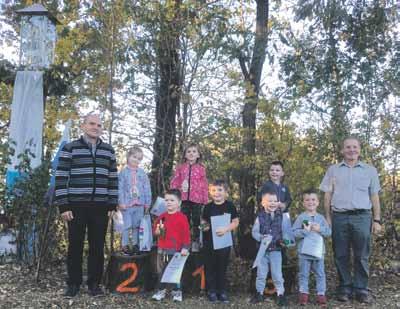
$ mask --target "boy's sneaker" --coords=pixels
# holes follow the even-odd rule
[[[225,292],[221,292],[223,293],[218,294],[218,300],[223,303],[229,303],[229,300]]]
[[[182,302],[182,291],[180,290],[174,290],[172,291],[173,301],[179,302]]]
[[[152,297],[153,300],[160,301],[166,297],[166,289],[162,289],[164,290],[160,290],[155,293]]]
[[[299,293],[299,296],[298,301],[299,305],[304,306],[308,304],[309,295],[305,293]]]
[[[264,297],[263,294],[259,293],[257,293],[252,297],[251,302],[251,303],[256,304],[256,303],[260,303],[264,301]]]
[[[278,295],[277,304],[279,306],[287,306],[288,302],[287,304],[287,300],[285,296],[286,295]]]
[[[209,292],[208,295],[208,300],[211,302],[216,302],[218,300],[217,296],[215,292]]]
[[[323,307],[326,307],[327,305],[327,299],[325,295],[317,295],[317,304]]]

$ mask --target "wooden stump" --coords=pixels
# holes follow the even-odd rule
[[[204,266],[204,255],[200,252],[191,252],[186,262],[184,270],[182,276],[182,287],[185,292],[194,293],[198,294],[204,292],[206,288]]]
[[[182,288],[185,293],[199,293],[205,290],[205,276],[203,262],[203,254],[199,252],[192,253],[191,252],[189,256],[184,268],[182,275]],[[145,290],[151,290],[155,288],[157,284],[158,277],[156,271],[157,249],[156,247],[153,247],[149,259],[149,273],[146,275]]]
[[[119,253],[115,253],[111,255],[107,268],[105,276],[105,285],[107,289],[113,292],[126,293],[136,293],[142,290],[146,289],[148,282],[151,278],[150,265],[150,253],[143,253],[139,255],[130,256],[126,256]]]

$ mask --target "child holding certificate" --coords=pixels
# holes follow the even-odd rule
[[[325,251],[323,237],[329,237],[331,234],[331,230],[327,222],[323,216],[316,211],[319,204],[318,194],[316,190],[311,189],[303,193],[303,203],[305,211],[298,216],[293,226],[293,231],[296,239],[301,240],[298,242],[299,266],[299,305],[308,305],[309,291],[308,287],[310,271],[314,272],[316,278],[317,302],[320,306],[327,306],[327,300],[325,295],[326,287],[326,278],[324,268],[324,255]]]
[[[181,203],[181,194],[179,190],[175,189],[171,189],[165,193],[165,200],[167,211],[159,216],[155,223],[154,230],[154,235],[158,236],[157,269],[157,273],[159,277],[159,288],[157,292],[152,297],[153,300],[160,301],[165,298],[167,292],[166,288],[166,284],[160,282],[161,281],[161,277],[166,267],[176,252],[180,252],[183,256],[187,255],[190,247],[190,230],[187,218],[183,213],[179,211]],[[180,302],[182,301],[182,293],[180,284],[177,284],[172,291],[173,300]]]
[[[232,235],[230,233],[238,227],[239,223],[238,215],[235,207],[232,202],[226,200],[228,192],[228,188],[226,182],[222,180],[215,180],[210,187],[210,194],[212,199],[211,203],[207,204],[204,208],[201,221],[201,229],[203,232],[203,244],[205,255],[205,272],[208,297],[210,302],[215,302],[218,300],[224,303],[228,303],[228,298],[226,292],[226,272],[229,262],[230,251],[232,244]],[[228,221],[225,225],[211,226],[227,219],[228,216]],[[221,241],[222,238],[228,238],[226,248],[224,245],[225,240]],[[218,240],[218,246],[215,244]]]
[[[275,190],[267,190],[262,193],[261,204],[263,208],[258,214],[252,229],[252,236],[256,241],[261,242],[267,237],[271,239],[268,246],[265,251],[257,266],[256,288],[257,292],[253,298],[251,303],[258,303],[263,301],[263,295],[266,283],[266,279],[270,268],[271,270],[272,279],[277,291],[279,306],[286,306],[287,302],[284,293],[284,280],[282,274],[282,258],[281,249],[283,244],[282,233],[282,209],[280,208],[278,199]]]

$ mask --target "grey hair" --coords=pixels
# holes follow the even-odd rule
[[[82,123],[86,123],[88,118],[92,116],[95,116],[99,118],[102,123],[103,121],[102,117],[101,117],[99,112],[95,111],[92,111],[86,114],[82,117]]]
[[[353,135],[349,135],[347,136],[343,139],[341,144],[343,149],[344,145],[344,143],[348,140],[356,140],[361,148],[361,141],[357,136]]]

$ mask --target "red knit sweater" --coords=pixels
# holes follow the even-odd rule
[[[186,216],[179,211],[172,214],[164,213],[159,216],[156,221],[153,228],[155,229],[162,219],[164,225],[165,231],[165,235],[163,238],[160,234],[158,237],[158,248],[171,252],[179,252],[183,248],[190,249],[190,229],[188,221]]]

